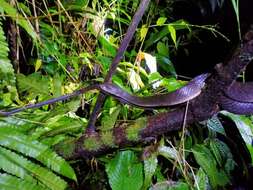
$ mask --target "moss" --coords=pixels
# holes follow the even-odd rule
[[[112,147],[117,146],[115,145],[114,136],[111,130],[109,131],[103,132],[101,135],[101,140],[104,145]]]
[[[131,141],[135,141],[139,139],[139,135],[140,131],[146,127],[147,122],[147,118],[145,116],[144,118],[140,118],[138,119],[131,125],[126,129],[126,133],[127,139]]]
[[[69,158],[71,158],[74,154],[76,146],[76,139],[70,139],[64,142],[61,142],[55,145],[54,146],[54,150],[60,155],[66,159]]]
[[[99,149],[100,149],[102,144],[101,139],[96,136],[92,137],[89,137],[84,140],[83,147],[85,150],[94,151],[98,150]]]

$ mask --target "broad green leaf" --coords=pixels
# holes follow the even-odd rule
[[[67,187],[67,183],[57,176],[52,172],[47,169],[42,167],[38,165],[33,163],[22,156],[8,150],[4,148],[0,147],[0,157],[4,158],[7,160],[8,160],[19,167],[20,167],[26,170],[29,174],[42,183],[49,188],[53,190],[63,190]]]
[[[223,159],[221,154],[219,148],[218,140],[210,140],[210,147],[213,154],[216,160],[220,167],[221,166],[222,166]]]
[[[214,189],[220,186],[225,186],[229,181],[228,177],[227,176],[223,170],[218,170],[216,161],[214,157],[208,148],[203,145],[195,145],[192,150],[195,158],[197,162],[205,172],[207,175],[209,179],[211,185]]]
[[[196,181],[194,182],[194,186],[196,189],[203,190],[209,189],[211,188],[208,182],[208,178],[206,174],[205,173],[202,168],[200,168],[197,173],[196,176]]]
[[[243,138],[246,143],[247,144],[251,144],[253,140],[253,132],[252,134],[253,126],[252,121],[247,117],[246,116],[233,114],[225,111],[222,111],[221,113],[229,117],[234,121],[240,132]]]
[[[167,146],[159,146],[158,150],[158,154],[161,155],[166,158],[170,160],[170,159],[175,160],[177,159],[177,150]]]
[[[110,162],[106,164],[106,170],[109,180],[110,185],[112,189],[113,190],[123,190],[121,189],[128,190],[140,190],[143,184],[143,167],[142,163],[138,160],[136,155],[131,151],[122,151],[117,154],[115,158],[113,158]]]

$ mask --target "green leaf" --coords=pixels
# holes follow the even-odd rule
[[[210,140],[210,147],[212,151],[212,152],[214,155],[218,164],[220,165],[218,166],[222,166],[222,162],[223,162],[222,156],[219,149],[218,139],[217,141],[215,140]]]
[[[102,121],[102,125],[101,130],[104,131],[108,130],[113,128],[116,122],[121,109],[121,106],[118,106],[110,108],[110,113],[105,113],[105,116],[103,117],[101,123]]]
[[[210,189],[210,187],[207,182],[208,182],[208,180],[207,176],[203,170],[204,169],[200,168],[197,173],[196,176],[196,180],[194,184],[194,187],[197,189],[203,190]]]
[[[224,111],[221,112],[221,113],[231,118],[235,123],[240,132],[246,144],[251,144],[253,140],[253,135],[252,131],[253,127],[252,121],[247,117],[243,115],[238,115],[234,114]]]
[[[105,37],[101,36],[100,36],[98,40],[102,47],[102,50],[105,56],[115,57],[116,53],[117,53],[117,49],[116,46],[106,39]]]
[[[161,73],[155,72],[148,75],[148,80],[149,84],[151,84],[161,80],[163,77],[159,74]]]
[[[37,141],[29,139],[29,136],[24,135],[20,133],[16,132],[16,130],[14,129],[2,127],[0,129],[0,145],[4,146],[11,149],[15,150],[33,158],[36,159],[47,166],[56,172],[71,179],[76,180],[76,178],[75,174],[73,170],[66,161],[51,150],[47,146],[42,144]]]
[[[249,151],[251,156],[252,162],[253,164],[253,149],[252,145],[247,145],[247,147]]]
[[[17,99],[16,83],[15,79],[14,70],[8,56],[9,54],[9,49],[8,44],[6,40],[5,34],[2,27],[2,19],[0,19],[0,82],[0,107],[5,107],[9,106],[12,102],[12,101]],[[1,3],[0,6],[1,8]]]
[[[171,183],[167,181],[163,181],[165,182],[161,182],[156,184],[149,189],[150,190],[190,190],[190,188],[188,184],[181,182],[171,182]]]
[[[45,190],[49,189],[36,183],[36,181],[32,182],[24,180],[21,179],[14,176],[13,176],[6,174],[0,174],[0,184],[1,190],[23,190],[27,189],[36,190]]]
[[[34,73],[27,76],[26,76],[22,74],[17,74],[17,77],[18,87],[21,93],[24,92],[29,92],[29,93],[31,96],[31,98],[35,98],[37,95],[41,95],[41,94],[45,96],[45,95],[48,96],[49,92],[49,78],[38,73]]]
[[[155,153],[153,153],[150,157],[144,160],[144,182],[143,189],[147,189],[152,183],[152,178],[155,173],[158,163],[157,157]]]
[[[148,29],[146,25],[143,25],[140,31],[140,41],[144,40],[148,31]]]
[[[169,49],[167,45],[166,44],[162,42],[158,42],[157,45],[157,50],[160,55],[165,56],[169,56]]]
[[[174,78],[175,77],[170,77],[172,78],[164,78],[162,81],[162,86],[166,87],[169,92],[175,91],[176,90],[182,87],[183,85],[184,87],[185,82],[183,82]]]
[[[225,132],[221,122],[220,121],[217,116],[215,116],[213,117],[207,121],[207,127],[212,130],[214,131],[222,134],[225,135]]]
[[[80,132],[83,128],[84,122],[79,119],[75,118],[73,118],[63,115],[64,116],[59,116],[53,119],[52,118],[48,121],[43,129],[37,134],[38,136],[37,138],[44,136],[48,137],[49,136],[54,136],[59,134]],[[36,136],[36,134],[33,134],[33,136]]]
[[[49,188],[53,190],[63,190],[67,187],[67,183],[57,176],[52,172],[45,168],[41,167],[38,165],[33,163],[22,156],[8,150],[4,148],[0,147],[0,155],[1,159],[10,161],[11,163],[17,167],[23,168],[28,173],[36,179],[42,183]],[[0,167],[3,169],[5,168]]]
[[[177,158],[177,154],[178,154],[176,149],[166,146],[159,146],[158,150],[158,154],[161,155],[169,160],[172,159],[172,160],[176,160]]]
[[[158,54],[157,53],[156,57],[160,67],[165,71],[170,74],[171,74],[176,77],[177,76],[176,73],[174,66],[169,57],[170,56],[166,56]]]
[[[166,22],[167,18],[165,17],[162,17],[158,18],[158,19],[156,23],[159,27],[160,26],[164,24]]]
[[[57,97],[62,95],[62,82],[60,77],[58,73],[56,73],[53,77],[53,85],[52,90],[54,97]]]
[[[173,25],[168,25],[168,29],[170,33],[170,35],[173,41],[175,46],[177,47],[177,40],[176,35],[176,31]]]
[[[32,25],[29,20],[24,18],[22,15],[18,14],[17,10],[4,0],[0,0],[0,6],[13,20],[14,21],[19,25],[26,31],[28,35],[30,35],[32,39],[36,42],[38,38],[38,36],[35,31]]]
[[[36,59],[35,64],[35,72],[36,72],[40,69],[42,64],[42,60],[40,59]]]
[[[146,49],[153,45],[153,44],[157,42],[168,34],[170,33],[167,26],[164,26],[161,31],[160,29],[159,32],[157,32],[151,35],[151,36],[147,41],[146,39],[145,44],[144,48],[145,47],[144,49]]]
[[[106,170],[109,180],[110,185],[112,189],[113,190],[122,190],[120,189],[129,190],[138,190],[142,187],[143,181],[143,167],[142,163],[138,161],[137,156],[131,151],[122,151],[117,154],[115,158],[113,158],[110,162],[106,164]]]
[[[215,189],[219,186],[224,186],[230,181],[223,170],[220,171],[218,170],[216,161],[210,150],[203,145],[198,145],[198,144],[194,146],[192,150],[195,158],[197,162],[205,172],[206,173],[208,177],[212,187]]]

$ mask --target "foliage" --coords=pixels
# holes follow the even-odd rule
[[[138,161],[137,157],[135,156],[133,152],[129,151],[122,151],[113,159],[107,164],[106,165],[106,171],[108,175],[110,184],[112,189],[130,189],[128,190],[135,189],[140,189],[142,185],[143,177],[143,173],[142,163]]]
[[[233,172],[238,164],[235,159],[232,151],[234,147],[230,147],[223,139],[229,138],[221,121],[216,117],[209,120],[204,124],[200,124],[183,134],[179,132],[173,137],[165,136],[148,146],[143,147],[137,146],[98,158],[91,167],[82,160],[65,161],[60,155],[65,155],[73,150],[71,144],[82,135],[91,111],[95,102],[97,94],[92,92],[82,95],[82,99],[76,98],[52,105],[48,105],[36,110],[28,110],[6,118],[0,118],[0,186],[5,189],[51,189],[82,188],[86,181],[92,181],[96,189],[101,182],[106,188],[116,189],[213,189],[226,188],[233,183]],[[26,1],[14,1],[0,0],[0,10],[1,14],[0,23],[0,108],[11,108],[38,102],[72,92],[80,87],[103,81],[106,74],[115,55],[139,2],[134,0],[128,1],[124,0],[118,1],[100,0],[51,1],[43,0],[42,2]],[[176,53],[179,47],[197,37],[199,31],[205,30],[226,39],[213,25],[194,25],[182,19],[176,20],[170,17],[173,1],[166,1],[166,7],[162,7],[152,1],[150,8],[143,19],[131,44],[112,79],[114,83],[129,92],[142,96],[172,91],[184,85],[185,81],[176,79],[177,74],[170,56]],[[98,119],[99,129],[105,133],[119,124],[164,111],[163,109],[149,111],[121,104],[109,96],[104,103],[101,115]],[[20,50],[29,51],[28,56],[20,60],[20,66],[25,65],[25,71],[14,70],[8,55],[13,49],[6,38],[8,32],[5,28],[10,22],[14,23],[18,31],[17,45]],[[236,124],[252,156],[253,150],[251,146],[252,138],[252,118],[224,113],[230,117]],[[193,0],[188,2],[195,4],[202,10],[203,6],[207,3],[210,10],[214,12],[223,6],[224,0]],[[239,23],[238,1],[233,1],[233,6]],[[130,130],[130,137],[134,139],[139,135]],[[57,152],[64,143],[64,152]],[[20,58],[28,52],[22,52]],[[26,44],[29,48],[25,49]]]
[[[0,19],[0,107],[7,106],[11,104],[13,100],[15,100],[16,93],[15,82],[15,77],[13,68],[10,61],[8,57],[9,50],[5,35],[3,30],[2,23],[2,19]]]

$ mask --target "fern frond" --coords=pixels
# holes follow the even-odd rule
[[[3,30],[2,24],[2,20],[0,18],[0,106],[7,106],[11,104],[13,99],[15,99],[16,94],[15,79],[14,70],[10,61],[8,57],[9,50],[7,41],[6,40],[5,34]],[[8,90],[6,93],[6,89]]]
[[[49,170],[38,165],[33,163],[22,156],[18,154],[6,149],[2,147],[0,147],[0,155],[2,162],[0,162],[0,163],[5,164],[5,166],[1,165],[0,168],[14,175],[17,174],[16,169],[17,168],[21,168],[28,174],[50,189],[55,190],[63,190],[67,187],[67,183],[52,172]],[[11,166],[10,166],[6,164],[10,164],[11,162]],[[5,163],[5,161],[8,160],[8,162]],[[21,177],[23,176],[19,176],[17,177]],[[12,170],[15,169],[15,171]]]
[[[0,174],[0,186],[2,190],[22,190],[26,189],[39,190],[45,190],[48,188],[39,185],[35,183],[33,183],[29,181],[23,180],[14,176],[13,176],[6,174]]]
[[[43,164],[47,166],[49,168],[60,174],[76,181],[76,176],[74,171],[70,166],[64,159],[59,156],[47,146],[35,140],[31,140],[28,136],[21,133],[18,133],[15,129],[6,127],[1,127],[0,130],[0,145],[1,145],[10,149],[12,149],[25,155],[33,158],[39,161]]]

